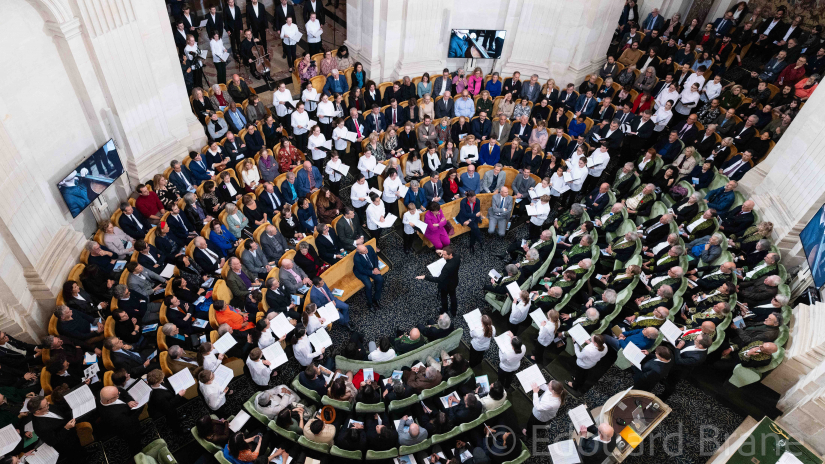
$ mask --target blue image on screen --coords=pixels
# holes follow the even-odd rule
[[[825,284],[825,205],[823,205],[809,222],[800,234],[800,239],[802,243],[815,285],[818,289]]]
[[[109,141],[87,158],[71,172],[58,184],[58,188],[73,218],[77,216],[123,174],[124,170],[114,142],[110,139]]]

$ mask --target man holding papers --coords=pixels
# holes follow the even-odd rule
[[[81,445],[75,429],[76,420],[70,417],[65,417],[55,412],[50,411],[50,405],[43,396],[36,396],[31,398],[27,404],[28,413],[32,416],[33,432],[45,443],[54,448],[63,456],[71,456],[74,462],[82,462],[86,454]]]
[[[637,329],[625,332],[617,337],[609,336],[605,336],[605,341],[609,347],[618,350],[626,347],[629,343],[633,343],[637,347],[644,352],[649,348],[652,347],[659,333],[658,329],[653,327],[648,327],[643,329]]]
[[[641,369],[635,366],[632,367],[634,384],[633,388],[636,390],[642,390],[652,392],[658,383],[667,377],[674,364],[672,360],[673,356],[669,349],[664,346],[658,346],[654,353],[647,354],[641,362]]]
[[[102,389],[100,393],[100,404],[99,413],[102,423],[102,429],[110,431],[128,443],[130,451],[133,455],[141,452],[141,426],[138,418],[142,412],[142,408],[134,409],[130,408],[126,403],[119,399],[119,392],[117,388],[113,386],[107,386]]]
[[[353,260],[353,274],[365,285],[365,293],[367,300],[367,309],[371,311],[374,306],[377,310],[381,310],[380,301],[384,284],[384,279],[380,272],[379,265],[379,260],[375,250],[372,246],[363,244],[356,247],[357,255]]]
[[[326,304],[333,303],[334,308],[340,313],[338,321],[345,329],[352,330],[349,324],[349,305],[336,297],[320,276],[312,278],[313,286],[310,292],[310,301],[316,305],[320,309],[324,308]],[[323,315],[319,315],[329,321],[330,319]]]
[[[435,251],[446,262],[438,276],[426,275],[417,276],[416,279],[421,280],[426,280],[437,284],[441,300],[443,313],[449,313],[451,317],[455,318],[457,311],[457,302],[456,291],[458,284],[458,275],[461,262],[460,257],[455,255],[452,247],[449,245],[440,250]],[[448,297],[450,301],[449,308],[447,303]]]
[[[606,423],[601,423],[597,429],[594,424],[588,427],[582,426],[580,430],[580,437],[577,444],[577,448],[582,464],[602,464],[613,452],[616,446],[616,440],[613,427]],[[590,433],[594,436],[589,437]]]
[[[183,433],[180,423],[180,415],[176,409],[187,401],[184,397],[186,390],[182,390],[174,392],[170,384],[164,381],[165,376],[161,369],[156,369],[148,373],[146,380],[152,390],[148,402],[148,412],[154,421],[161,417],[166,417],[167,422],[174,433],[179,434]]]
[[[708,356],[707,350],[712,344],[712,337],[704,333],[700,333],[696,338],[694,343],[690,345],[683,344],[681,349],[674,348],[671,344],[668,348],[673,352],[673,369],[665,380],[665,389],[659,396],[662,401],[666,401],[675,391],[678,383],[697,366],[703,364],[706,360]]]
[[[112,362],[116,369],[125,368],[130,375],[134,378],[139,377],[155,368],[159,368],[156,356],[158,350],[150,348],[140,353],[133,351],[131,345],[124,345],[122,341],[116,337],[110,337],[105,339],[103,344],[104,348],[109,350]]]

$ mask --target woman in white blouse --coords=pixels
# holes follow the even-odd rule
[[[294,69],[294,63],[296,59],[296,46],[298,42],[295,38],[298,34],[299,31],[297,25],[293,23],[293,18],[287,16],[285,24],[281,27],[280,38],[284,40],[284,51],[286,54],[286,60],[289,67],[289,72],[292,73]]]
[[[226,403],[226,396],[234,394],[228,387],[222,388],[214,383],[215,375],[211,370],[203,370],[198,374],[199,388],[201,396],[212,411],[216,412],[219,417],[227,415],[217,411]]]
[[[577,163],[570,168],[571,173],[573,181],[569,184],[572,192],[579,192],[588,174],[588,169],[586,165],[586,157],[583,156],[579,158]],[[578,149],[581,150],[581,147]]]
[[[488,349],[492,340],[496,335],[496,330],[492,323],[490,316],[484,314],[481,318],[481,327],[475,327],[470,330],[471,342],[471,347],[469,359],[470,366],[477,366],[482,362],[484,354]]]
[[[270,327],[270,320],[275,318],[277,314],[274,312],[270,312],[266,317],[262,318],[257,322],[255,331],[261,335],[258,338],[258,348],[264,349],[279,340],[274,335]]]
[[[526,428],[521,431],[525,436],[528,432],[533,432],[536,426],[544,426],[556,416],[560,408],[563,404],[567,394],[561,382],[552,379],[547,385],[546,391],[540,397],[541,386],[533,384],[532,389],[533,392],[532,399],[533,406],[532,413],[527,423]]]
[[[319,21],[316,17],[316,13],[310,13],[309,20],[305,24],[307,35],[307,41],[309,45],[309,52],[314,55],[314,54],[321,53],[322,49],[321,44],[321,37],[323,33],[323,30]]]
[[[551,178],[551,190],[550,194],[558,199],[561,195],[570,189],[570,187],[564,178],[565,167],[559,166],[556,171],[556,172]]]
[[[342,152],[346,150],[347,146],[347,141],[344,137],[349,131],[346,129],[344,120],[341,118],[336,118],[334,121],[335,128],[332,132],[331,138],[334,142],[334,147],[337,151]],[[319,106],[319,112],[322,110]]]
[[[338,153],[333,151],[330,158],[325,167],[325,172],[327,175],[328,181],[330,185],[330,190],[336,197],[340,197],[340,183],[343,177],[343,176],[339,170],[343,165]]]
[[[270,378],[278,374],[276,370],[270,370],[271,361],[263,359],[262,349],[256,347],[251,350],[245,364],[249,370],[251,378],[256,385],[260,387],[268,387]]]
[[[310,365],[317,358],[323,356],[325,350],[313,351],[313,348],[304,329],[296,329],[293,333],[292,341],[294,354],[295,358],[299,363],[304,368]]]
[[[310,117],[314,117],[316,109],[318,105],[319,99],[318,91],[314,88],[311,82],[307,82],[306,87],[302,93],[301,99],[305,104],[306,110],[310,115]]]
[[[573,381],[566,384],[575,390],[580,390],[587,380],[589,369],[593,368],[607,353],[608,350],[602,334],[597,334],[591,337],[590,343],[586,343],[584,348],[580,348],[578,344],[574,344],[574,348],[576,356],[576,363],[572,373]]]
[[[377,190],[378,184],[376,174],[374,171],[377,162],[376,158],[372,154],[372,152],[367,145],[363,154],[359,159],[357,167],[365,177],[370,188],[376,188]]]
[[[225,354],[220,353],[215,355],[211,343],[207,342],[200,345],[197,359],[199,366],[206,370],[213,371],[217,369],[221,364]]]
[[[478,159],[478,150],[477,141],[474,135],[469,134],[464,138],[464,143],[460,150],[460,160],[459,167],[463,167],[469,164],[477,163]]]
[[[209,44],[211,52],[213,56],[213,63],[217,72],[217,79],[218,83],[227,83],[226,74],[226,70],[227,62],[220,56],[227,52],[220,35],[216,30],[213,34]]]
[[[327,140],[323,134],[320,126],[316,125],[311,128],[311,134],[308,138],[307,147],[311,152],[313,164],[320,167],[324,158],[326,158],[326,152],[318,147],[323,147]]]
[[[699,90],[699,83],[694,83],[683,91],[680,96],[679,102],[676,104],[675,111],[686,118],[690,113],[693,108],[697,105],[700,97]]]
[[[319,124],[325,137],[330,138],[332,134],[332,125],[333,119],[336,115],[335,107],[333,102],[329,101],[329,97],[325,94],[323,94],[320,101],[317,106],[316,112],[316,116],[318,119]],[[344,144],[344,149],[347,147]]]
[[[386,172],[387,177],[385,179],[383,183],[383,192],[382,199],[385,204],[385,210],[390,213],[398,217],[398,200],[401,196],[400,191],[404,184],[398,173],[398,169],[390,167]]]
[[[387,229],[384,229],[385,213],[384,203],[383,203],[378,195],[374,193],[370,193],[370,203],[367,207],[366,213],[367,219],[367,226],[374,237],[377,233],[380,239],[380,235]]]
[[[530,216],[529,236],[531,240],[535,240],[539,238],[543,229],[543,224],[547,219],[551,210],[550,201],[550,195],[543,195],[538,199],[540,200],[532,205],[537,209],[537,214]]]
[[[539,332],[533,353],[530,357],[534,362],[541,365],[543,361],[546,348],[552,343],[560,326],[560,319],[559,314],[555,309],[551,309],[546,314],[547,321],[543,321],[540,325]]]
[[[550,195],[552,191],[551,182],[551,177],[546,177],[542,179],[541,183],[529,189],[532,193],[531,194],[531,203],[535,204],[538,202],[540,197],[544,195]]]
[[[253,158],[246,158],[244,162],[241,174],[247,192],[254,192],[261,180],[257,167],[255,166]]]
[[[707,83],[702,90],[700,98],[703,102],[707,102],[712,100],[718,97],[721,93],[722,88],[721,79],[721,75],[716,75],[711,82]]]
[[[502,383],[506,388],[509,387],[516,372],[519,368],[522,359],[526,353],[526,347],[524,347],[520,339],[508,331],[507,334],[510,338],[511,342],[509,346],[499,346],[499,354],[498,381]]]
[[[377,347],[369,353],[368,358],[371,361],[388,361],[393,359],[396,357],[396,353],[392,346],[389,337],[381,337]],[[370,345],[373,345],[373,342],[370,342]]]
[[[313,303],[309,303],[305,309],[302,315],[302,322],[306,330],[306,333],[310,335],[319,329],[323,328],[324,324],[326,322],[324,318],[319,318],[316,314],[317,310],[317,306]]]
[[[670,100],[674,105],[679,99],[680,95],[678,91],[678,87],[675,83],[671,83],[665,92],[661,93],[657,96],[655,100],[655,104],[656,108],[663,107]]]
[[[511,333],[518,334],[522,324],[527,318],[531,306],[531,302],[529,292],[523,289],[520,293],[519,299],[513,302],[509,318],[509,328]],[[512,266],[516,267],[514,265],[508,265],[507,267]],[[513,271],[518,272],[517,268]]]
[[[429,171],[430,175],[437,175],[440,169],[441,165],[441,161],[439,153],[436,150],[434,145],[429,145],[427,148],[427,152],[425,155],[425,162],[426,166]]]
[[[673,102],[668,99],[663,106],[659,106],[655,113],[651,118],[651,120],[655,125],[653,130],[656,133],[653,138],[658,140],[662,131],[664,130],[673,115],[672,110]]]
[[[278,89],[273,94],[273,105],[275,108],[275,112],[279,119],[281,124],[285,126],[288,124],[287,116],[294,111],[294,108],[292,102],[293,101],[291,92],[287,91],[284,82],[280,83]]]
[[[310,123],[310,119],[308,114],[305,110],[305,106],[301,101],[297,105],[296,109],[291,116],[291,124],[295,141],[294,145],[301,151],[306,152],[307,150],[307,142]]]
[[[369,202],[369,192],[370,188],[363,174],[359,172],[356,176],[356,182],[351,187],[350,197],[353,208],[357,211],[358,215],[360,221],[365,221],[365,212]]]

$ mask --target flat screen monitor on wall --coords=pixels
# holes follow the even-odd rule
[[[821,288],[825,283],[825,205],[822,205],[800,234],[800,239],[802,243],[816,288]]]
[[[77,217],[90,204],[123,174],[123,167],[114,143],[112,139],[110,140],[82,162],[58,184],[58,188],[73,217]]]
[[[506,31],[502,30],[481,30],[453,29],[451,33],[448,54],[448,58],[465,58],[488,59],[496,59],[500,58],[503,47]]]

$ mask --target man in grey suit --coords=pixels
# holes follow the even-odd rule
[[[130,262],[126,265],[126,269],[129,273],[127,280],[127,287],[132,291],[143,295],[151,300],[157,300],[163,298],[163,291],[155,296],[155,291],[163,288],[167,280],[154,272],[147,269],[135,262]]]
[[[272,261],[277,262],[290,246],[283,234],[279,233],[276,227],[270,224],[266,228],[264,233],[260,235],[259,240],[264,254],[267,261]]]
[[[425,115],[423,120],[423,124],[420,125],[417,130],[418,144],[418,150],[425,148],[428,141],[432,141],[435,146],[438,145],[437,141],[437,137],[434,124],[432,124],[432,120],[429,115]]]
[[[276,261],[268,262],[268,261],[263,251],[259,250],[259,247],[257,243],[251,240],[246,240],[244,243],[244,250],[241,256],[241,261],[244,266],[258,276],[258,278],[265,279],[268,273],[272,268]]]
[[[304,271],[298,267],[294,266],[294,262],[289,259],[284,259],[281,263],[281,267],[279,273],[279,280],[286,288],[289,294],[297,294],[300,288],[305,285],[311,287],[312,283]]]
[[[501,163],[497,163],[492,170],[487,171],[482,178],[480,189],[481,193],[492,193],[497,194],[501,188],[505,185],[506,179],[506,173],[503,172],[503,166]]]
[[[506,186],[502,186],[499,193],[493,196],[491,205],[488,211],[488,218],[489,222],[488,233],[492,234],[495,230],[500,237],[504,237],[509,219],[513,210],[514,203],[512,198],[509,194],[509,190]]]
[[[504,113],[500,112],[497,114],[498,119],[492,122],[492,127],[490,137],[496,139],[500,145],[507,143],[512,126]]]
[[[452,87],[452,77],[448,68],[444,68],[442,75],[438,77],[434,80],[431,97],[434,99],[438,96],[442,96],[445,91],[451,91]]]
[[[533,74],[530,81],[522,86],[520,96],[523,100],[525,98],[532,102],[536,103],[541,90],[541,86],[538,82],[538,74]]]
[[[455,116],[454,107],[455,103],[452,97],[451,92],[447,91],[443,95],[441,100],[434,103],[435,118],[439,120],[444,117],[449,117],[451,118]]]
[[[351,207],[344,207],[343,216],[336,224],[336,232],[341,242],[344,249],[348,252],[354,251],[358,245],[361,245],[368,239],[361,225],[361,221],[354,209]]]
[[[530,204],[530,200],[529,189],[535,186],[536,184],[535,180],[530,177],[530,168],[526,166],[522,169],[522,174],[517,176],[512,185],[514,199],[523,199],[514,207],[517,209],[523,209],[526,204]]]
[[[442,183],[438,176],[432,176],[429,182],[426,182],[424,186],[424,191],[428,202],[436,201],[440,204],[444,204],[443,197],[444,192],[443,188]]]

